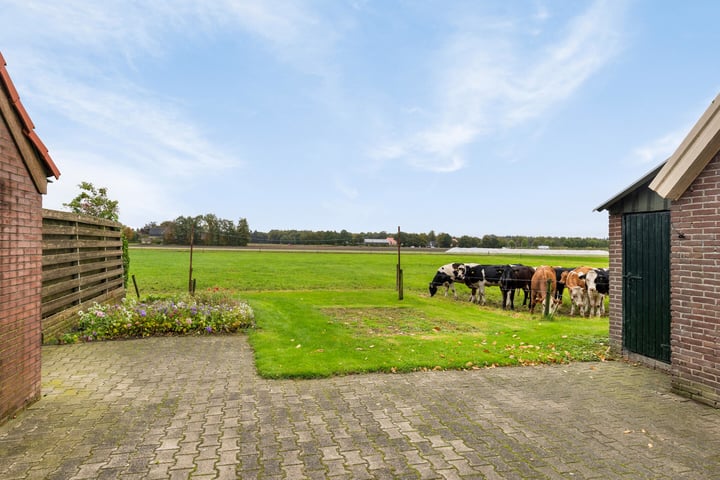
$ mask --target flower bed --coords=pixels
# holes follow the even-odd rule
[[[164,298],[159,298],[142,301],[127,298],[117,304],[94,304],[85,310],[78,312],[80,318],[76,330],[66,334],[60,339],[61,343],[73,343],[77,341],[90,341],[123,338],[133,338],[162,335],[173,335],[231,333],[254,327],[254,312],[248,304],[235,300],[225,291],[214,289],[194,296],[186,295]]]

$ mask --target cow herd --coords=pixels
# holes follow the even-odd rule
[[[524,294],[523,305],[529,304],[529,309],[532,314],[537,304],[542,305],[549,296],[551,300],[550,308],[552,313],[556,313],[562,304],[564,289],[568,290],[571,308],[570,315],[575,315],[576,308],[580,316],[599,316],[605,313],[604,298],[609,294],[609,270],[583,266],[575,268],[540,266],[536,268],[518,264],[496,265],[484,265],[472,263],[451,263],[439,267],[429,286],[430,297],[434,295],[440,287],[445,287],[445,297],[451,290],[456,300],[458,296],[454,283],[464,283],[471,291],[470,302],[481,304],[486,304],[485,286],[498,286],[502,293],[502,309],[514,309],[514,298],[516,290],[522,290]]]

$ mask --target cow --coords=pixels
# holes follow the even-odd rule
[[[506,265],[504,268],[500,278],[500,287],[503,299],[502,308],[504,309],[508,308],[514,311],[514,297],[516,289],[522,289],[524,294],[523,305],[526,305],[528,300],[531,281],[533,275],[536,270],[532,267],[516,264],[518,265]]]
[[[562,303],[562,299],[565,287],[565,283],[568,273],[576,267],[569,268],[561,267],[552,267],[555,271],[556,275],[557,287],[555,292],[555,296],[556,300],[560,300],[560,306]]]
[[[463,281],[465,269],[465,264],[461,263],[451,263],[439,267],[433,279],[429,285],[429,292],[431,297],[435,295],[439,286],[443,286],[446,287],[445,296],[448,296],[449,289],[453,291],[454,297],[457,300],[457,294],[455,289],[454,282],[459,281]]]
[[[582,266],[584,267],[578,267],[567,273],[565,285],[569,292],[571,303],[571,308],[570,315],[573,316],[577,306],[579,315],[584,317],[586,313],[589,302],[585,277],[589,271],[593,270],[592,267]]]
[[[585,277],[589,303],[589,316],[599,316],[605,314],[605,304],[604,300],[605,296],[609,294],[609,273],[607,269],[593,269],[588,271]]]
[[[555,271],[551,266],[540,266],[536,268],[531,280],[530,297],[529,309],[531,314],[534,313],[534,308],[538,303],[543,304],[548,297],[552,299],[552,304],[549,313],[554,314],[562,300],[555,299],[554,292],[556,289],[557,283]],[[548,282],[550,285],[548,291]]]
[[[504,269],[505,265],[491,265],[465,264],[464,282],[471,290],[470,302],[476,303],[484,305],[486,303],[485,292],[485,286],[498,286],[500,283],[500,278]]]

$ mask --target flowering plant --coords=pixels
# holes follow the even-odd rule
[[[216,289],[194,296],[186,295],[142,302],[132,299],[123,299],[119,304],[104,304],[94,303],[88,308],[78,312],[79,319],[76,333],[65,335],[65,342],[75,338],[87,341],[150,336],[157,335],[229,333],[254,326],[254,312],[248,304],[236,300],[227,292]]]

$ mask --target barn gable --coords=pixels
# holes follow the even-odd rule
[[[670,158],[630,187],[595,209],[609,211],[611,285],[610,316],[610,340],[615,349],[634,359],[654,366],[665,365],[672,375],[673,391],[716,407],[720,407],[720,96],[715,98]],[[637,271],[642,261],[655,268],[650,276]],[[638,312],[651,320],[645,323],[636,323],[634,316]],[[651,284],[649,297],[643,297],[648,280]]]

